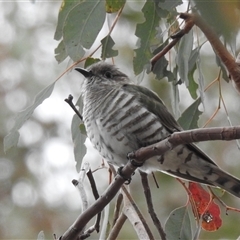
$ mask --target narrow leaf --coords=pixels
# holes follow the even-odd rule
[[[165,232],[168,240],[176,239],[183,240],[187,240],[192,239],[192,235],[191,226],[189,215],[187,209],[188,208],[184,206],[176,209],[171,212],[166,222],[165,227]]]
[[[81,1],[72,9],[69,12],[64,23],[63,32],[63,40],[65,44],[66,50],[69,55],[73,61],[77,61],[83,56],[85,52],[82,48],[90,48],[94,42],[104,23],[105,17],[104,1],[100,0],[96,1]]]
[[[174,79],[173,73],[168,70],[167,71],[168,63],[168,62],[164,56],[163,56],[156,62],[152,70],[153,73],[156,74],[156,78],[160,80],[161,79],[164,77],[168,77],[169,82],[170,81],[173,81]],[[168,39],[164,42],[153,51],[153,55],[155,55],[159,53],[164,47],[168,45],[169,41]]]
[[[189,92],[190,93],[192,98],[194,99],[198,98],[197,97],[198,84],[194,81],[194,73],[197,67],[197,66],[196,62],[199,57],[199,51],[202,45],[194,49],[191,53],[191,55],[189,59],[188,66],[188,76],[189,84],[188,88]]]
[[[196,64],[196,62],[199,56],[199,52],[202,45],[198,47],[196,47],[193,51],[192,49],[191,54],[189,58],[188,65],[188,70],[191,71],[194,67]]]
[[[84,126],[82,122],[76,114],[73,117],[71,126],[71,130],[72,138],[74,145],[74,155],[76,163],[76,167],[78,172],[80,171],[81,163],[82,165],[82,160],[86,153],[86,148],[85,143],[84,145],[87,136],[86,135],[85,127]],[[82,97],[80,96],[76,104],[77,105],[79,106],[79,110],[81,113],[82,109]]]
[[[202,112],[198,110],[198,108],[201,102],[201,99],[199,98],[193,102],[182,114],[180,118],[179,117],[178,122],[183,129],[186,130],[196,128],[198,128],[198,121],[199,117],[202,113]]]
[[[156,62],[152,71],[155,75],[156,73],[156,78],[159,79],[161,79],[166,76],[167,71],[168,72],[167,70],[168,62],[164,56],[162,57]]]
[[[196,63],[195,65],[192,69],[188,74],[189,83],[188,90],[190,94],[193,99],[196,99],[197,97],[198,84],[194,81],[194,73],[196,69]]]
[[[192,51],[193,41],[193,31],[191,30],[190,29],[189,33],[183,36],[180,41],[178,51],[177,64],[179,68],[179,74],[182,81],[183,83],[184,81],[187,87],[189,84],[188,76],[189,68],[189,59]]]
[[[204,77],[201,66],[200,62],[201,60],[199,57],[197,61],[196,61],[198,73],[199,78],[198,79],[199,88],[198,88],[200,95],[201,100],[203,105],[203,107],[205,107],[204,102]]]
[[[44,100],[50,96],[54,88],[55,82],[53,82],[53,83],[38,93],[35,99],[33,104],[24,110],[18,113],[15,119],[15,124],[14,126],[10,132],[4,139],[4,150],[5,152],[11,148],[17,145],[19,137],[19,135],[18,131],[22,126],[31,116],[34,111]]]
[[[150,1],[146,1],[146,2],[142,10],[143,14],[144,12],[145,22],[137,25],[135,35],[139,38],[140,42],[140,45],[138,49],[135,49],[135,56],[133,60],[134,71],[136,75],[137,75],[142,72],[144,66],[148,63],[152,56],[150,49],[151,44],[154,40],[156,35],[157,30],[156,29],[159,24],[160,19],[156,11],[156,5],[155,1],[151,0]]]
[[[104,61],[107,58],[114,57],[118,55],[118,51],[117,50],[113,50],[112,47],[113,47],[115,43],[110,35],[107,35],[106,37],[101,40],[102,46],[102,52],[101,57]]]

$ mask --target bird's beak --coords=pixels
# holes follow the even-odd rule
[[[82,68],[75,68],[75,70],[81,73],[84,77],[88,78],[92,76],[93,75],[92,72]]]

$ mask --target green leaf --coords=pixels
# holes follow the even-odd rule
[[[71,130],[72,138],[74,145],[74,155],[76,163],[76,168],[79,173],[82,161],[82,160],[86,153],[86,148],[85,143],[84,145],[87,136],[86,135],[86,131],[84,126],[80,118],[75,114],[73,117],[71,126]],[[77,105],[79,106],[79,111],[82,112],[82,96],[80,96],[76,104]]]
[[[191,53],[191,55],[188,62],[188,78],[189,82],[188,89],[190,94],[193,99],[196,99],[197,97],[197,93],[198,85],[194,80],[194,73],[196,69],[196,62],[199,56],[199,53],[200,47],[196,47]]]
[[[200,93],[201,91],[201,90],[198,84],[195,82],[194,77],[194,73],[197,67],[197,62],[201,61],[200,60],[199,55],[200,48],[203,46],[201,44],[200,46],[195,48],[191,53],[191,55],[189,59],[188,68],[189,72],[188,74],[189,84],[188,88],[189,92],[190,93],[192,98],[195,99],[197,98],[197,91],[198,89]]]
[[[81,1],[70,10],[68,14],[64,23],[63,32],[63,40],[68,54],[73,61],[76,61],[83,57],[85,52],[83,48],[89,49],[91,47],[95,40],[103,25],[105,18],[106,13],[104,7],[104,1],[100,0],[96,1]]]
[[[68,56],[68,54],[67,54],[65,46],[63,41],[61,41],[58,46],[55,50],[55,59],[56,59],[58,63],[60,63],[65,60]]]
[[[37,96],[36,96],[33,104],[24,110],[18,113],[15,119],[15,124],[8,135],[4,137],[4,150],[5,152],[11,148],[12,147],[17,146],[19,135],[18,131],[22,126],[31,116],[34,111],[44,100],[50,96],[54,88],[55,82],[53,82],[53,83],[38,93]]]
[[[116,12],[125,4],[126,0],[106,0],[105,7],[107,13],[112,13]]]
[[[192,239],[192,235],[191,226],[189,215],[186,206],[175,209],[171,212],[165,224],[165,231],[167,239],[170,240],[176,239],[181,240],[188,240]]]
[[[178,51],[177,64],[179,68],[179,75],[183,83],[184,81],[185,83],[188,88],[189,82],[188,78],[189,66],[189,60],[191,55],[193,43],[193,30],[190,30],[188,34],[184,35],[181,39],[179,44]]]
[[[112,47],[113,47],[115,43],[110,35],[107,35],[106,37],[101,40],[102,46],[102,52],[101,57],[104,61],[107,58],[114,57],[118,55],[118,51],[117,50],[113,50]]]
[[[152,72],[156,74],[156,78],[159,79],[163,79],[161,78],[165,77],[167,70],[168,62],[165,58],[164,56],[162,57],[156,62],[152,71]]]
[[[167,70],[168,64],[168,62],[164,56],[163,56],[156,62],[152,70],[153,73],[156,74],[156,78],[160,80],[161,79],[164,77],[167,77],[169,82],[174,81],[175,78],[173,73],[171,71]],[[158,53],[162,51],[162,49],[168,45],[169,44],[169,40],[168,39],[164,42],[153,51],[153,55],[157,55]]]
[[[156,5],[155,1],[151,0],[145,2],[145,4],[142,10],[144,14],[145,20],[145,22],[137,25],[135,34],[140,40],[140,45],[138,49],[135,49],[135,56],[133,60],[134,71],[136,75],[137,75],[142,72],[143,68],[148,63],[152,56],[152,54],[150,50],[151,45],[153,42],[155,38],[157,30],[156,29],[159,24],[160,19],[156,11]]]
[[[84,67],[85,69],[89,66],[100,61],[101,61],[101,59],[95,58],[87,58],[84,64]]]
[[[63,0],[59,12],[57,26],[54,37],[55,40],[60,40],[63,36],[63,29],[66,19],[67,16],[72,9],[78,4],[79,4],[79,0],[74,0],[70,1],[66,0]]]
[[[194,73],[196,69],[196,63],[194,67],[188,74],[189,83],[188,88],[189,92],[192,98],[195,99],[197,98],[197,93],[198,85],[194,80]]]
[[[199,117],[202,113],[202,112],[198,110],[198,108],[201,102],[201,99],[199,98],[193,102],[182,114],[180,118],[179,117],[178,122],[183,129],[186,130],[197,128],[198,128],[198,124],[197,124]]]

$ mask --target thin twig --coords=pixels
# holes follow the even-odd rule
[[[117,199],[115,206],[113,217],[112,227],[113,226],[114,226],[116,222],[119,217],[120,209],[123,199],[123,197],[122,193],[119,193]]]
[[[87,171],[87,176],[89,180],[91,186],[92,192],[95,198],[96,201],[99,197],[99,195],[96,185],[91,169],[89,169],[88,173]],[[99,212],[96,219],[94,226],[97,232],[99,232],[100,227],[101,213],[102,212]]]
[[[122,213],[121,213],[119,217],[111,230],[111,231],[107,239],[108,240],[113,240],[117,239],[117,237],[119,233],[120,230],[122,229],[123,225],[127,219],[126,215]]]
[[[74,111],[81,120],[82,122],[83,118],[82,116],[75,106],[72,101],[73,100],[73,96],[70,94],[64,101],[68,103],[69,105]]]
[[[166,233],[164,231],[160,221],[157,216],[157,215],[154,210],[151,194],[150,187],[149,188],[147,173],[140,171],[139,170],[141,178],[143,187],[146,200],[148,209],[148,211],[151,217],[153,222],[157,229],[162,240],[166,240]]]

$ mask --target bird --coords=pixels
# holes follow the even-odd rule
[[[183,130],[157,94],[145,87],[133,83],[128,76],[119,70],[115,65],[101,61],[91,65],[86,69],[78,67],[74,68],[85,77],[82,85],[83,107],[82,115],[88,138],[104,159],[108,162],[119,167],[123,166],[128,162],[127,154],[134,151],[161,141],[173,133],[178,132]],[[178,178],[220,188],[225,190],[235,196],[240,198],[240,180],[221,169],[217,165],[212,159],[195,145],[196,144],[181,144],[161,155],[153,157],[145,161],[143,165],[139,167],[140,171],[148,173],[159,171]]]

